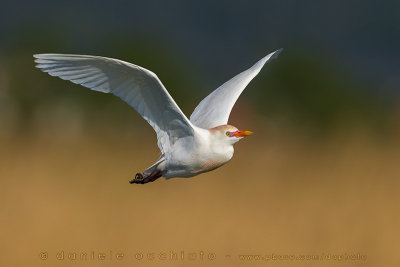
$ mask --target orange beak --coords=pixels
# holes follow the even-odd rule
[[[236,137],[243,137],[248,136],[254,134],[253,132],[249,131],[234,131],[236,132],[232,132],[232,135]]]

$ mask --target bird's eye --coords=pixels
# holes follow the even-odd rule
[[[226,132],[226,136],[230,137],[228,136],[230,136],[230,132],[228,132],[230,131]]]

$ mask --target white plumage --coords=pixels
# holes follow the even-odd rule
[[[158,144],[162,154],[158,161],[142,173],[138,173],[131,183],[144,183],[151,182],[162,176],[166,178],[179,177],[191,177],[204,172],[212,170],[228,162],[233,155],[233,144],[252,132],[246,131],[238,131],[235,127],[227,125],[230,112],[239,96],[248,84],[259,72],[266,62],[277,56],[282,49],[280,49],[263,58],[250,68],[234,77],[222,85],[201,101],[192,114],[189,121],[180,109],[156,75],[152,72],[139,66],[116,59],[96,56],[61,54],[40,54],[34,55],[37,67],[53,76],[79,84],[96,91],[115,94],[135,109],[154,129],[157,134]]]

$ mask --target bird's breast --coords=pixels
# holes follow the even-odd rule
[[[198,171],[199,173],[213,170],[223,165],[229,161],[232,158],[233,154],[233,149],[234,148],[222,151],[210,151],[207,153],[200,154],[198,158],[199,162],[198,167]]]
[[[206,142],[200,142],[184,143],[178,141],[174,146],[171,155],[167,159],[167,165],[166,167],[167,171],[164,177],[191,177],[201,173],[211,171],[225,164],[232,158],[234,150],[233,151],[233,146],[213,146]]]
[[[204,172],[212,171],[213,170],[225,164],[228,161],[214,160],[216,159],[211,159],[203,162],[202,163],[198,171],[199,173]]]

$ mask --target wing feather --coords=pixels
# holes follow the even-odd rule
[[[49,74],[74,83],[82,85],[96,91],[107,93],[111,93],[119,97],[131,106],[153,127],[157,134],[158,146],[163,154],[169,153],[174,137],[193,136],[193,126],[177,105],[156,75],[152,72],[144,68],[130,63],[115,59],[96,56],[61,54],[38,54],[33,57],[35,57],[36,67]]]
[[[200,102],[191,115],[190,120],[193,124],[201,128],[209,129],[218,126],[227,124],[230,113],[235,103],[245,88],[250,82],[259,72],[266,63],[277,56],[282,50],[281,49],[267,55],[250,68],[234,77],[215,90]]]

